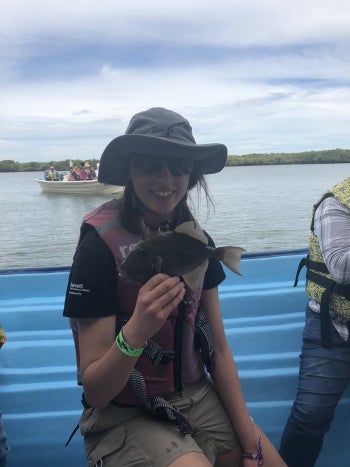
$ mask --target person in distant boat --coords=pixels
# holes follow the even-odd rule
[[[330,429],[336,407],[350,381],[350,266],[350,178],[346,178],[328,190],[313,207],[309,245],[309,254],[298,267],[306,266],[306,290],[309,296],[306,311],[306,318],[303,334],[303,343],[301,351],[297,394],[281,438],[280,453],[289,467],[310,467],[314,466],[321,451],[325,434]],[[337,466],[337,458],[333,462]]]
[[[71,181],[79,181],[81,180],[80,171],[79,167],[76,165],[72,165],[74,166],[70,168],[70,171],[68,180]]]
[[[79,168],[79,172],[80,178],[82,181],[86,181],[88,178],[88,174],[86,169],[82,166]]]
[[[61,181],[63,177],[62,176],[55,168],[54,166],[50,166],[49,170],[45,171],[45,180],[48,181]]]
[[[66,180],[69,181],[74,181],[73,171],[73,167],[70,167],[69,171],[66,177]]]
[[[2,415],[0,411],[0,467],[5,467],[7,455],[9,451],[9,448],[7,444],[7,437],[4,428],[2,420]],[[6,337],[5,332],[3,327],[0,322],[0,349],[6,340]]]
[[[208,197],[204,175],[222,171],[227,159],[227,148],[222,144],[196,144],[189,122],[178,113],[158,107],[133,115],[125,134],[112,140],[101,155],[98,181],[125,187],[123,197],[103,204],[84,217],[79,241],[69,277],[63,315],[70,318],[76,346],[76,356],[84,393],[83,400],[84,409],[79,425],[84,438],[88,466],[115,466],[136,465],[160,467],[227,467],[286,467],[277,451],[261,430],[249,416],[234,360],[225,336],[217,288],[226,276],[218,258],[211,258],[196,269],[197,286],[193,289],[180,277],[162,273],[162,256],[151,258],[154,273],[143,285],[117,272],[121,262],[141,239],[141,225],[151,236],[169,233],[187,222],[192,225],[192,234],[204,244],[215,248],[214,242],[195,220],[187,203],[189,191],[195,187],[202,187]]]
[[[83,170],[85,171],[86,175],[86,179],[89,180],[95,180],[96,178],[95,171],[94,169],[87,160],[84,164],[84,166]]]

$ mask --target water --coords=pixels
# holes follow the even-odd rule
[[[236,245],[244,247],[248,251],[256,251],[292,248],[302,248],[306,246],[312,205],[325,190],[348,175],[350,164],[327,164],[323,165],[309,165],[238,167],[225,168],[221,173],[206,177],[215,203],[215,212],[211,211],[208,216],[205,200],[201,197],[199,207],[196,192],[192,195],[195,212],[202,226],[211,234],[217,245]],[[0,236],[2,247],[0,258],[0,269],[70,265],[78,238],[81,219],[85,213],[109,199],[108,197],[96,195],[67,195],[43,193],[35,180],[41,174],[30,172],[28,173],[0,173]]]

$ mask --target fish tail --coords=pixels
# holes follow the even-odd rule
[[[242,275],[239,271],[239,267],[241,255],[245,250],[240,247],[219,247],[215,250],[218,257],[230,270],[239,275]]]

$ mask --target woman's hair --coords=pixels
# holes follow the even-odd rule
[[[208,207],[214,204],[209,193],[208,185],[199,165],[195,163],[190,175],[188,189],[185,195],[176,207],[175,210],[172,228],[186,221],[194,220],[194,218],[187,201],[188,199],[188,192],[197,186],[198,193],[202,189],[203,189]],[[129,180],[124,190],[124,193],[121,199],[121,206],[120,217],[121,225],[131,232],[134,233],[140,233],[140,229],[142,214],[140,208],[140,203],[134,191],[131,181]]]

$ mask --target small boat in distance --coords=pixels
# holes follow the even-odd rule
[[[101,183],[96,180],[74,181],[68,181],[64,180],[60,181],[48,181],[41,179],[35,179],[40,186],[43,192],[57,193],[68,194],[103,194],[108,195],[121,194],[123,191],[123,187],[121,186],[110,185]]]

